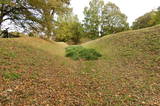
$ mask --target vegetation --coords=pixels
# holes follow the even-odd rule
[[[4,72],[2,76],[6,79],[15,80],[20,78],[20,75],[15,73],[5,72]]]
[[[73,59],[74,60],[84,59],[85,60],[97,60],[100,56],[101,58],[101,54],[96,51],[97,50],[85,48],[81,46],[70,46],[66,48],[66,57],[69,57]]]
[[[159,8],[158,6],[157,11],[155,11],[155,16],[153,16],[154,19],[156,23],[157,24],[155,25],[160,24],[160,6]]]
[[[65,41],[63,42],[71,41],[75,44],[79,43],[81,38],[82,38],[83,34],[83,28],[80,22],[79,21],[77,16],[75,16],[71,13],[58,17],[56,32],[56,40],[59,41]]]
[[[102,0],[91,0],[90,5],[84,9],[85,20],[83,20],[83,24],[79,21],[78,17],[72,13],[72,9],[70,7],[70,0],[0,0],[0,38],[0,51],[0,106],[6,106],[10,105],[21,106],[83,106],[159,106],[160,104],[160,32],[160,19],[160,8],[145,14],[144,16],[138,18],[133,24],[132,28],[136,30],[125,31],[129,29],[127,21],[127,16],[121,12],[118,6],[110,2],[106,3]],[[71,44],[80,44],[70,46],[64,42],[75,42]],[[12,33],[10,28],[12,28],[16,31]],[[61,41],[63,42],[56,42],[52,40]]]
[[[106,4],[105,4],[103,0],[92,0],[89,5],[91,6],[85,8],[84,11],[85,18],[84,21],[84,25],[85,31],[88,37],[94,39],[98,37],[103,36],[109,34],[111,34],[128,30],[129,27],[127,21],[127,17],[120,11],[119,7],[114,4],[110,2]]]
[[[86,48],[92,48],[100,52],[103,56],[97,60],[93,61],[74,61],[65,57],[65,48],[68,46],[64,43],[59,43],[51,41],[48,41],[37,38],[27,37],[23,37],[11,39],[0,39],[0,101],[1,105],[8,105],[12,104],[17,105],[102,105],[119,105],[160,105],[159,98],[160,92],[159,85],[160,87],[159,77],[160,73],[159,70],[160,38],[160,26],[156,26],[150,28],[133,31],[129,31],[103,37],[99,39],[92,41],[86,43],[81,45]],[[9,77],[11,72],[20,75],[18,78],[5,78],[6,71]]]
[[[152,11],[148,13],[147,13],[140,17],[135,20],[135,22],[133,22],[132,28],[135,29],[139,29],[153,26],[159,24],[160,24],[160,11],[158,8],[156,11]]]
[[[133,22],[133,24],[132,28],[135,29],[139,29],[153,26],[154,24],[155,26],[155,22],[153,18],[153,17],[155,13],[154,11],[147,13],[143,16],[142,16],[135,20],[137,21]]]
[[[3,23],[7,21],[8,20],[15,24],[18,28],[18,25],[21,29],[25,29],[25,31],[36,31],[40,33],[41,35],[42,31],[49,39],[53,33],[54,20],[53,20],[55,15],[64,13],[67,11],[68,11],[69,0],[47,0],[49,1],[43,0],[0,0],[0,29],[3,30],[2,27]],[[8,28],[10,27],[8,24]]]
[[[99,37],[99,32],[100,34],[99,28],[101,24],[100,14],[103,4],[104,6],[104,1],[100,0],[92,0],[91,2],[90,0],[89,7],[85,7],[84,12],[85,17],[83,21],[84,21],[84,25],[85,31],[88,37],[93,39]]]
[[[129,28],[129,24],[127,22],[127,16],[121,12],[118,6],[117,7],[114,3],[108,2],[110,3],[105,4],[102,11],[102,22],[101,31],[101,35],[104,36],[110,34],[116,33],[128,30]]]

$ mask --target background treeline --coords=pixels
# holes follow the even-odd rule
[[[127,16],[123,13],[121,12],[119,7],[115,4],[110,2],[106,3],[102,0],[91,0],[89,4],[89,6],[84,8],[84,19],[80,21],[77,16],[72,13],[72,9],[70,6],[70,0],[0,0],[0,22],[1,36],[6,37],[10,37],[8,30],[13,29],[11,28],[17,29],[18,33],[20,31],[26,32],[29,36],[36,36],[48,39],[50,39],[58,41],[69,42],[73,44],[75,44],[80,43],[82,39],[94,39],[110,34],[112,34],[124,31],[131,29],[138,29],[148,27],[155,25],[160,24],[160,7],[156,10],[150,12],[136,19],[132,26],[130,28],[127,20]]]
[[[133,22],[132,29],[139,29],[153,26],[159,24],[160,24],[160,7],[155,10],[151,10],[153,11],[147,13],[140,17],[135,20],[135,22]]]

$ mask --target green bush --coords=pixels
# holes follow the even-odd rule
[[[85,60],[97,60],[100,56],[101,58],[101,54],[96,51],[97,50],[85,48],[81,46],[70,46],[66,48],[66,57],[69,57],[73,59],[74,60],[84,59]]]

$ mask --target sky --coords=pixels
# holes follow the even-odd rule
[[[140,16],[141,16],[146,13],[151,11],[151,10],[155,9],[160,6],[160,0],[103,0],[106,2],[110,1],[111,2],[115,3],[121,10],[121,12],[125,14],[128,18],[128,22],[130,23],[130,26],[134,20]],[[91,0],[71,0],[71,5],[73,8],[74,15],[75,14],[77,14],[80,20],[83,20],[84,16],[83,13],[84,7],[89,5],[89,1]]]

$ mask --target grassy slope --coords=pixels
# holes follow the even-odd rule
[[[134,104],[134,103],[141,105],[141,103],[144,105],[151,105],[155,104],[160,105],[160,52],[160,26],[157,26],[153,27],[139,30],[133,31],[124,32],[113,35],[106,36],[100,39],[83,44],[85,47],[89,47],[94,48],[101,52],[104,56],[103,57],[98,64],[98,62],[92,63],[98,65],[99,63],[99,65],[97,70],[102,70],[104,71],[99,71],[99,74],[105,77],[109,77],[110,82],[112,82],[112,88],[111,92],[116,95],[116,93],[119,93],[117,97],[115,95],[114,100],[118,100],[119,105],[126,102],[127,101],[131,101],[129,102]],[[144,104],[141,102],[144,101]],[[125,105],[127,104],[122,104]]]
[[[24,37],[26,38],[10,39],[0,39],[0,105],[8,104],[7,105],[14,103],[12,104],[17,105],[29,105],[34,104],[35,101],[39,103],[43,104],[42,102],[49,100],[44,98],[44,96],[48,96],[52,89],[49,88],[51,82],[52,83],[54,84],[51,86],[56,86],[57,83],[62,82],[66,79],[61,79],[61,77],[56,78],[61,71],[63,71],[63,75],[65,75],[70,72],[65,70],[69,67],[65,67],[66,62],[71,62],[65,58],[64,57],[64,48],[68,45],[62,44],[64,43],[47,42],[47,41],[36,38],[32,38]],[[9,90],[13,90],[13,92],[7,91]],[[53,93],[53,94],[55,95],[54,91]],[[53,88],[56,89],[56,87]]]
[[[160,68],[158,66],[160,59],[160,26],[156,26],[154,27],[149,28],[133,31],[131,31],[119,33],[114,35],[110,35],[103,37],[100,39],[83,44],[84,46],[97,49],[99,51],[104,55],[104,59],[109,60],[116,60],[120,62],[125,65],[125,64],[130,63],[133,65],[140,66],[138,67],[142,66],[142,68],[149,68],[150,70],[159,72]]]
[[[55,105],[106,105],[111,106],[115,105],[119,106],[130,105],[160,105],[160,68],[158,64],[160,64],[160,26],[155,26],[155,27],[134,31],[130,31],[117,34],[113,35],[109,35],[100,39],[83,44],[83,46],[88,47],[95,48],[103,54],[102,58],[96,61],[73,61],[64,57],[64,49],[67,45],[63,44],[59,44],[54,42],[49,42],[35,38],[4,39],[0,39],[0,105],[7,105],[11,104],[16,105],[48,105],[46,104]],[[5,77],[9,77],[11,79],[6,79]],[[17,75],[15,78],[14,74]]]

